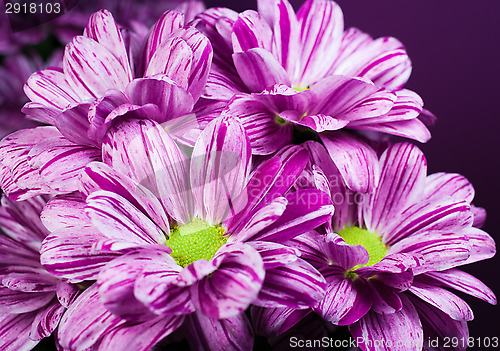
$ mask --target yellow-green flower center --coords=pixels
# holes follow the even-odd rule
[[[198,260],[210,260],[221,246],[226,243],[227,239],[224,235],[226,230],[218,225],[212,226],[205,222],[195,218],[192,222],[185,224],[175,225],[171,228],[170,237],[166,241],[166,245],[172,249],[171,255],[180,266],[185,267]]]
[[[303,92],[301,91],[309,90],[309,87],[302,87],[299,86],[295,87],[291,87],[298,92]]]
[[[352,268],[351,270],[357,269],[361,267],[371,266],[379,262],[386,256],[387,252],[387,248],[382,242],[381,238],[375,234],[368,231],[355,226],[349,228],[345,228],[340,231],[339,234],[344,240],[347,244],[352,245],[360,245],[364,247],[367,251],[369,256],[369,260],[366,264],[362,265],[358,265]]]

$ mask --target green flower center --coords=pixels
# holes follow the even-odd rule
[[[339,234],[344,240],[347,244],[352,245],[360,245],[364,247],[367,251],[369,256],[369,260],[366,264],[362,265],[358,265],[352,268],[351,271],[357,269],[361,267],[371,266],[379,262],[386,256],[387,252],[387,248],[382,242],[381,238],[375,234],[368,231],[355,226],[349,228],[345,228],[340,231]]]
[[[309,87],[303,87],[297,86],[299,87],[291,87],[298,92],[303,92],[301,91],[309,90]]]
[[[166,245],[172,249],[171,255],[180,266],[185,267],[198,260],[210,260],[221,246],[226,243],[227,239],[224,235],[226,231],[221,227],[216,225],[212,226],[196,217],[192,222],[185,224],[175,225],[171,228],[170,237],[166,241]]]

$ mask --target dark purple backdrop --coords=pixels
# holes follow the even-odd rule
[[[475,204],[488,210],[488,218],[484,229],[500,242],[500,137],[500,88],[500,0],[453,1],[417,0],[413,1],[391,0],[337,0],[344,12],[346,26],[355,26],[375,37],[384,36],[394,36],[404,43],[413,63],[413,73],[406,87],[415,91],[421,95],[427,108],[437,115],[439,121],[431,130],[433,137],[427,144],[421,146],[427,156],[429,172],[445,171],[462,173],[474,184],[476,191]],[[460,295],[470,304],[477,318],[469,324],[471,337],[500,336],[500,308],[471,297]],[[499,297],[500,293],[500,255],[492,259],[474,264],[464,269],[487,283]],[[239,11],[256,6],[254,1],[208,0],[207,6],[226,6]],[[291,1],[297,9],[303,1]]]

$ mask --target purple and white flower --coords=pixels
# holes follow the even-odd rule
[[[51,125],[20,131],[9,136],[1,142],[0,151],[2,166],[2,187],[11,198],[24,199],[37,194],[69,193],[77,189],[77,174],[87,163],[101,159],[101,142],[108,128],[118,120],[129,117],[151,119],[163,124],[176,139],[187,144],[193,143],[200,129],[192,112],[195,102],[203,92],[210,67],[212,51],[209,41],[193,27],[184,25],[184,14],[177,11],[168,11],[158,20],[145,40],[145,46],[138,65],[129,53],[133,46],[108,11],[103,10],[91,16],[83,36],[78,36],[66,46],[63,62],[63,69],[46,69],[33,74],[25,84],[25,91],[31,101],[26,104],[23,110],[31,119]]]
[[[376,184],[371,193],[356,193],[349,189],[331,157],[334,146],[326,143],[326,148],[315,142],[308,142],[304,145],[311,153],[313,166],[308,179],[318,187],[330,192],[336,211],[326,235],[313,232],[294,238],[295,246],[301,250],[303,258],[314,265],[324,276],[328,284],[326,297],[312,309],[328,321],[337,325],[348,325],[353,337],[365,341],[359,345],[364,350],[386,350],[388,345],[397,345],[397,350],[422,350],[424,337],[447,337],[468,338],[467,322],[473,318],[472,311],[466,302],[447,289],[453,289],[479,298],[496,305],[496,298],[492,291],[478,279],[456,267],[492,257],[495,253],[495,244],[491,236],[476,227],[484,221],[484,211],[471,205],[474,195],[474,188],[462,175],[447,173],[438,173],[427,176],[426,161],[421,151],[413,145],[404,143],[389,146],[379,158],[373,149],[364,155],[373,168],[369,176],[375,178],[367,183]],[[264,310],[254,312],[256,323],[263,323],[271,318],[275,324],[266,324],[261,328],[268,333],[279,333],[302,318],[306,313],[287,310]],[[408,342],[399,345],[403,334]],[[456,350],[465,350],[464,345],[459,345]],[[365,151],[370,147],[364,144]]]
[[[40,212],[47,201],[39,196],[26,201],[14,202],[3,195],[0,210],[0,227],[3,232],[0,236],[0,348],[7,351],[30,350],[42,339],[52,334],[66,309],[79,293],[79,289],[66,281],[48,273],[41,265],[39,251],[42,240],[49,233],[40,220]]]
[[[269,154],[292,141],[293,126],[309,128],[317,132],[337,130],[344,128],[385,133],[412,138],[424,142],[430,138],[430,134],[423,122],[417,118],[422,111],[423,102],[416,93],[402,88],[411,73],[411,63],[402,44],[397,39],[386,37],[374,40],[368,35],[354,28],[344,31],[342,12],[337,4],[328,0],[307,0],[296,14],[287,0],[258,1],[259,11],[249,10],[239,14],[227,9],[210,9],[198,16],[202,23],[197,25],[211,40],[214,47],[214,68],[209,77],[205,97],[217,101],[230,101],[223,113],[241,118],[248,133],[255,154]]]
[[[84,198],[57,197],[48,204],[42,215],[45,225],[53,231],[42,245],[42,263],[52,273],[72,281],[97,280],[97,286],[85,296],[94,302],[98,294],[104,307],[100,318],[144,322],[156,320],[178,327],[184,319],[195,337],[190,341],[224,349],[234,349],[233,338],[243,341],[236,349],[251,349],[253,341],[250,325],[243,313],[251,304],[267,307],[311,308],[322,298],[324,293],[324,279],[314,268],[299,257],[300,252],[281,243],[324,224],[331,218],[333,207],[327,194],[315,189],[288,192],[308,161],[307,152],[299,146],[291,146],[258,166],[251,172],[251,154],[248,139],[239,121],[232,118],[221,118],[211,122],[198,138],[190,158],[177,146],[169,134],[154,121],[138,120],[123,122],[109,131],[104,142],[102,163],[92,163],[84,169],[81,179]],[[60,327],[59,340],[64,347],[88,347],[87,322],[79,323],[83,309],[90,308],[89,303],[82,302],[69,310]],[[96,341],[113,328],[113,324],[91,332]],[[163,337],[175,329],[161,330]],[[145,346],[152,340],[144,340]]]

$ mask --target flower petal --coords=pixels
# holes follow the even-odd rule
[[[29,335],[31,340],[40,340],[51,335],[58,325],[61,318],[66,309],[56,301],[46,307],[39,310],[33,322]]]
[[[94,98],[103,96],[107,89],[116,89],[124,91],[130,81],[130,77],[121,64],[113,54],[103,46],[93,40],[83,36],[77,36],[66,47],[63,63],[65,74],[68,80],[69,85],[75,90],[82,100],[94,97]]]
[[[264,280],[265,271],[263,267],[263,262],[258,252],[250,246],[242,244],[225,244],[216,254],[211,261],[213,265],[219,267],[211,275],[204,278],[190,287],[190,292],[192,300],[197,309],[208,317],[220,319],[233,317],[246,309],[254,301],[258,294]]]
[[[234,63],[239,75],[247,87],[253,92],[261,92],[267,88],[271,87],[276,84],[284,84],[291,87],[291,82],[289,77],[285,70],[279,63],[275,57],[267,50],[260,48],[255,48],[246,51],[233,54]]]
[[[423,349],[424,339],[422,326],[415,308],[411,302],[406,297],[402,296],[403,308],[398,312],[391,314],[379,314],[372,311],[368,312],[363,318],[354,324],[350,325],[349,329],[354,339],[363,341],[357,344],[364,350],[386,350],[384,351],[394,350],[394,347],[402,351],[419,351]],[[400,339],[403,334],[406,339]]]
[[[188,339],[192,349],[203,351],[217,350],[224,351],[251,351],[253,348],[254,339],[251,325],[244,313],[239,314],[228,318],[221,319],[211,318],[206,316],[199,312],[197,312],[188,316],[186,320],[186,324],[188,328],[190,337]]]
[[[282,308],[265,308],[254,306],[252,306],[251,311],[252,323],[257,334],[267,336],[265,337],[281,335],[294,326],[306,316],[312,312],[310,308],[304,309]]]
[[[196,212],[212,224],[219,223],[239,212],[242,207],[246,205],[245,200],[246,195],[244,187],[250,170],[251,151],[247,135],[239,121],[233,118],[221,118],[210,123],[204,130],[197,141],[192,154],[190,179],[196,206]],[[238,208],[233,207],[238,204]]]
[[[32,349],[37,345],[38,341],[34,341],[30,339],[29,334],[30,329],[35,317],[36,313],[19,314],[2,314],[0,317],[0,349],[7,351],[28,351]]]
[[[414,283],[410,288],[409,291],[419,298],[446,313],[451,318],[455,320],[460,320],[469,321],[473,319],[473,312],[467,303],[457,296],[445,289],[416,281]]]
[[[379,181],[380,173],[378,159],[375,150],[362,140],[346,133],[337,133],[333,134],[322,134],[321,138],[330,157],[335,164],[347,187],[354,192],[365,193],[369,193],[373,192]]]
[[[363,215],[366,227],[369,231],[374,232],[388,224],[387,221],[397,215],[399,211],[413,202],[416,198],[422,194],[425,184],[425,180],[427,169],[425,156],[416,146],[406,143],[401,143],[390,147],[383,154],[380,160],[381,172],[379,184],[375,192],[371,195],[363,209]],[[391,218],[387,218],[389,213]]]
[[[238,17],[233,26],[232,39],[233,49],[235,53],[242,52],[255,48],[262,48],[268,51],[272,51],[272,38],[273,34],[271,28],[261,15],[255,11],[251,10],[248,10],[241,13]],[[270,14],[272,18],[273,12],[271,9]]]
[[[144,214],[137,209],[129,202],[121,196],[111,192],[102,190],[93,193],[87,197],[87,204],[85,211],[90,218],[94,227],[102,233],[105,237],[115,239],[127,241],[139,244],[164,244],[166,240],[164,232]]]

